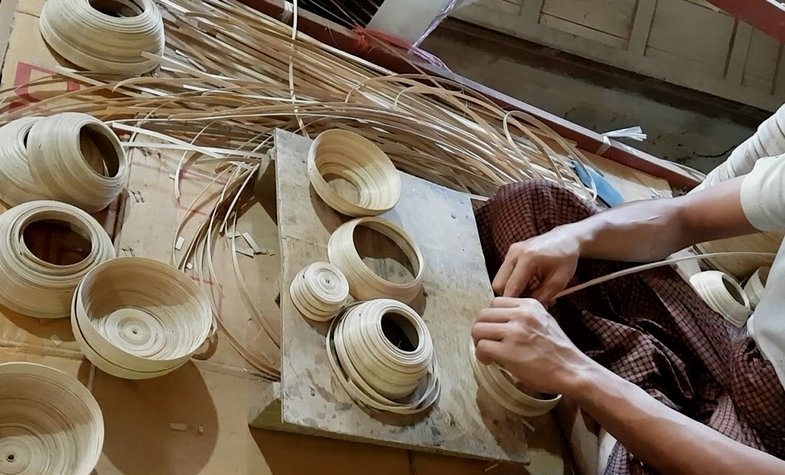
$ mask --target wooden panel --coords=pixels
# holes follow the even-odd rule
[[[653,21],[646,55],[675,59],[679,58],[708,67],[703,69],[715,76],[723,77],[734,31],[734,20],[694,4],[680,0],[659,0]]]
[[[542,9],[542,13],[569,22],[573,23],[598,32],[625,39],[629,37],[638,0],[545,0]]]
[[[654,60],[659,64],[663,66],[663,71],[672,71],[678,68],[682,69],[681,76],[687,78],[687,81],[697,81],[703,77],[711,77],[716,79],[720,72],[717,66],[691,60],[686,58],[680,54],[651,47],[647,47],[646,52],[646,57]],[[655,73],[653,77],[660,79],[667,80],[674,75],[665,73],[661,75]]]
[[[608,27],[597,28],[586,25],[594,18],[602,18],[608,25],[621,25],[629,10],[620,13],[605,2],[585,2],[581,0],[528,0],[519,19],[476,4],[458,10],[454,16],[465,21],[643,75],[772,111],[776,110],[785,98],[785,77],[772,78],[772,41],[756,30],[751,39],[746,35],[736,36],[736,19],[712,4],[733,3],[732,9],[743,10],[746,3],[733,0],[650,0],[638,0],[632,15],[628,42],[620,42]],[[769,26],[780,24],[781,37],[785,37],[785,9],[779,6],[776,14],[768,7],[768,16],[777,17],[768,20]],[[756,19],[761,16],[760,1],[755,0]],[[731,58],[736,38],[740,43],[735,48],[736,55]],[[750,71],[745,70],[749,54]],[[584,6],[597,11],[583,12]],[[565,4],[561,10],[552,7]],[[587,40],[576,42],[576,36]],[[606,20],[618,17],[616,22]]]
[[[278,199],[278,219],[282,253],[281,307],[283,322],[282,389],[283,422],[310,430],[330,433],[337,437],[487,459],[522,462],[528,459],[527,440],[532,434],[525,432],[519,418],[502,409],[477,388],[472,372],[467,370],[470,353],[470,326],[476,315],[493,297],[468,196],[401,173],[403,191],[399,205],[382,217],[399,224],[413,236],[424,257],[424,286],[427,296],[413,304],[429,326],[441,370],[442,395],[434,409],[420,419],[410,420],[372,415],[354,404],[331,374],[324,345],[327,324],[314,324],[303,318],[292,304],[288,290],[289,284],[299,270],[310,263],[327,259],[326,245],[331,233],[346,220],[323,203],[312,190],[306,171],[306,159],[311,140],[280,130],[276,134],[276,167]],[[537,427],[536,436],[552,441],[556,437],[554,417],[548,415],[532,420]],[[428,214],[421,213],[427,202]]]
[[[773,38],[757,30],[753,30],[745,67],[742,79],[742,84],[758,89],[771,91],[773,88],[777,65],[781,51],[781,44]]]
[[[609,34],[605,32],[588,27],[546,14],[542,14],[540,20],[541,24],[579,37],[619,48],[623,48],[627,44],[627,39]]]
[[[493,10],[513,15],[519,15],[521,11],[521,1],[499,0],[480,0],[476,3]]]
[[[639,0],[632,29],[627,48],[632,54],[640,55],[644,54],[651,30],[654,13],[656,9],[657,0]]]
[[[16,6],[18,0],[0,0],[0,66],[2,66],[10,38]]]
[[[726,80],[734,84],[741,84],[743,74],[747,60],[753,31],[752,27],[742,22],[737,22],[731,49],[727,64],[726,76]]]

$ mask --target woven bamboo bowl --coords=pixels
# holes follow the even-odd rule
[[[103,419],[99,406],[91,394],[78,380],[56,369],[34,363],[15,362],[0,364],[0,474],[39,475],[89,475],[97,463],[101,453],[104,437]]]
[[[116,259],[103,264],[92,271],[85,277],[75,293],[72,311],[72,326],[86,356],[97,366],[116,376],[132,379],[147,379],[165,374],[185,364],[208,336],[212,323],[212,316],[207,296],[188,276],[173,267],[150,259],[132,257]]]
[[[312,144],[308,157],[308,172],[311,183],[319,197],[336,211],[354,217],[379,215],[393,208],[399,200],[401,191],[401,182],[399,174],[389,157],[377,146],[367,139],[353,132],[335,129],[321,133]],[[326,180],[333,177],[344,179],[354,187],[357,193],[356,198],[349,198],[338,193]]]

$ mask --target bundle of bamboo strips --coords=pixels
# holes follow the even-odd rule
[[[448,187],[487,196],[506,183],[537,178],[558,182],[589,200],[597,194],[583,186],[571,167],[571,160],[584,161],[580,151],[535,118],[519,112],[506,112],[483,96],[456,83],[424,74],[398,75],[319,42],[297,31],[297,2],[291,27],[232,0],[157,0],[165,23],[166,47],[163,56],[145,55],[158,61],[161,67],[151,76],[128,78],[57,68],[54,74],[29,83],[29,87],[76,80],[82,88],[10,110],[9,103],[20,100],[12,90],[0,91],[0,125],[21,117],[68,111],[86,112],[108,122],[116,130],[134,135],[126,146],[152,146],[151,139],[167,148],[183,151],[174,182],[174,193],[179,199],[180,171],[185,161],[216,162],[216,175],[227,182],[219,194],[205,192],[194,200],[213,200],[212,209],[177,260],[173,244],[173,259],[182,269],[191,261],[200,279],[217,279],[212,263],[212,250],[218,235],[229,230],[243,209],[248,187],[256,175],[266,151],[272,147],[273,130],[280,128],[314,136],[327,129],[349,129],[375,142],[400,169]],[[278,376],[278,364],[248,351],[227,329],[228,340],[258,369],[272,378]],[[248,300],[250,308],[277,346],[280,341],[275,322],[269,322]],[[178,239],[182,221],[172,241]]]
[[[590,197],[573,172],[567,160],[582,159],[580,152],[532,116],[509,114],[484,97],[451,82],[425,75],[397,75],[323,44],[233,0],[159,0],[166,26],[166,54],[157,58],[162,66],[156,76],[127,79],[60,69],[55,77],[45,78],[34,83],[70,80],[79,82],[85,87],[10,111],[6,109],[14,91],[4,91],[0,113],[0,124],[34,113],[47,114],[62,111],[82,111],[113,123],[131,123],[195,145],[209,145],[226,138],[226,147],[242,146],[235,155],[270,146],[270,132],[278,127],[313,134],[336,127],[351,128],[378,143],[400,168],[448,186],[480,194],[492,194],[501,184],[539,177],[562,183],[583,196]]]

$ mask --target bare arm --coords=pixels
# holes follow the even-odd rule
[[[635,456],[661,473],[697,475],[751,473],[764,475],[785,473],[785,462],[732,440],[710,428],[679,413],[658,402],[644,391],[607,370],[577,349],[541,304],[533,299],[496,298],[489,309],[482,311],[472,330],[478,359],[485,363],[496,362],[511,372],[527,387],[545,393],[561,393],[573,399]]]
[[[558,227],[547,233],[511,246],[492,284],[497,294],[509,297],[517,297],[527,290],[529,295],[543,302],[548,302],[565,287],[574,274],[579,257],[636,262],[645,262],[661,259],[678,250],[696,243],[751,233],[755,231],[744,215],[740,198],[741,178],[736,178],[697,193],[677,198],[633,202],[592,216],[582,221]],[[534,277],[539,277],[539,288],[529,288]]]
[[[756,231],[745,218],[740,199],[741,177],[717,185],[697,193],[675,198],[633,202],[595,215],[583,221],[564,226],[581,238],[581,256],[585,257],[634,262],[645,262],[662,259],[679,250],[696,243],[748,234]]]
[[[785,473],[785,462],[765,453],[736,442],[714,430],[675,411],[656,400],[640,388],[595,363],[582,371],[567,390],[569,395],[607,431],[634,455],[661,473],[674,474],[721,474],[752,473],[761,475]]]

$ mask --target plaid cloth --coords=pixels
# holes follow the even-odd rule
[[[604,366],[641,387],[659,401],[739,442],[785,459],[785,393],[771,365],[763,357],[745,331],[735,328],[707,306],[693,290],[673,269],[666,267],[632,275],[602,284],[560,299],[550,310],[565,332],[580,349]],[[557,226],[586,218],[598,211],[564,188],[539,180],[505,186],[475,213],[488,270],[492,277],[497,272],[510,245],[548,231]],[[610,458],[606,475],[654,473],[617,443]],[[622,269],[630,264],[581,258],[572,285]]]

